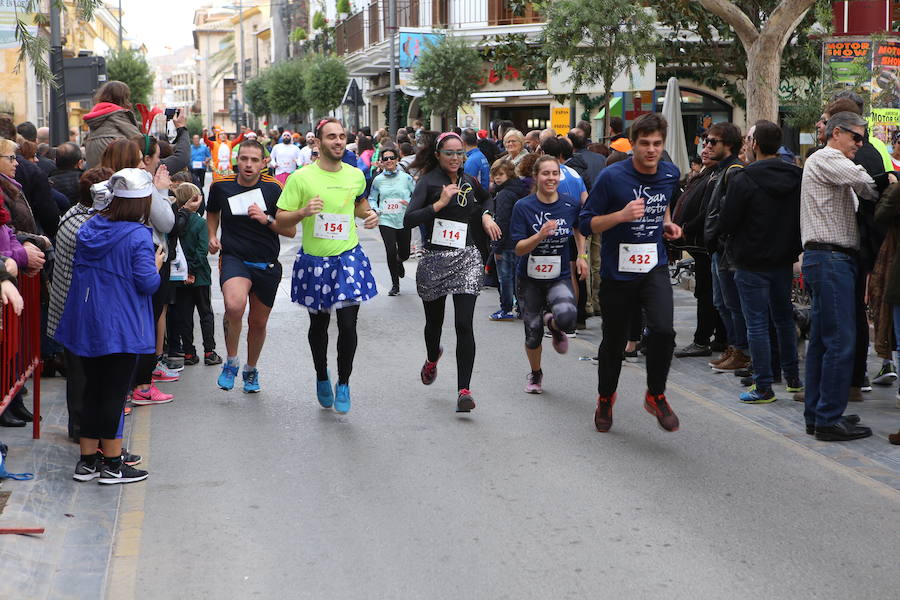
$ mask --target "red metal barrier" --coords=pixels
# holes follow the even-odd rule
[[[0,403],[0,413],[6,410],[12,399],[24,386],[30,376],[33,381],[31,396],[33,403],[33,439],[40,438],[40,379],[42,367],[41,352],[41,331],[40,276],[19,275],[18,286],[24,302],[22,314],[17,316],[10,305],[2,306],[2,328],[0,328],[0,393],[4,394]]]

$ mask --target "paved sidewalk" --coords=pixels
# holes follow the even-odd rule
[[[6,505],[0,513],[0,524],[7,526],[36,526],[46,528],[43,535],[2,535],[0,541],[0,598],[17,599],[47,598],[62,599],[103,598],[109,553],[114,536],[122,486],[100,486],[96,482],[76,483],[71,477],[78,457],[78,447],[67,438],[67,411],[65,401],[65,378],[44,378],[41,383],[42,390],[41,401],[43,416],[41,438],[33,441],[30,428],[0,428],[0,439],[9,446],[7,469],[13,472],[35,472],[33,481],[3,480],[0,492],[10,493]],[[126,418],[126,440],[130,424],[130,418]],[[25,405],[32,406],[28,395]]]
[[[873,385],[873,392],[863,394],[864,402],[848,404],[848,412],[859,414],[864,424],[872,428],[874,435],[870,438],[845,443],[821,442],[805,434],[802,403],[794,402],[782,385],[774,386],[777,398],[775,403],[763,405],[744,405],[737,400],[743,389],[738,378],[729,373],[715,373],[707,365],[709,357],[673,359],[669,380],[670,386],[677,386],[679,392],[707,399],[768,429],[792,440],[824,456],[895,489],[900,491],[900,446],[890,445],[886,437],[900,428],[900,410],[896,404],[897,384],[888,387]],[[676,346],[681,347],[691,343],[696,320],[695,315],[696,302],[691,292],[675,288],[675,326],[677,334]],[[578,338],[593,345],[599,344],[601,337],[601,318],[589,318],[588,323],[589,329],[578,332]],[[869,371],[870,377],[880,369],[881,361],[874,354],[870,354]],[[628,363],[626,368],[643,369],[644,359],[642,355],[635,363]],[[804,368],[804,347],[801,347],[801,376]],[[749,457],[756,461],[761,457]]]

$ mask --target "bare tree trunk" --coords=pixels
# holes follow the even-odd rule
[[[771,14],[763,27],[759,31],[743,11],[736,5],[728,0],[699,0],[700,4],[708,11],[718,16],[734,29],[748,56],[747,69],[747,125],[751,124],[760,119],[766,119],[778,123],[778,90],[780,82],[780,64],[784,46],[788,43],[790,36],[816,0],[781,0]]]
[[[748,128],[757,121],[763,119],[778,123],[779,96],[778,91],[780,80],[780,66],[783,49],[773,44],[768,43],[764,37],[760,37],[747,51],[748,59],[747,95],[746,116]]]

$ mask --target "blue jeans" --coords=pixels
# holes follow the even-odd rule
[[[503,312],[512,312],[515,301],[515,271],[517,258],[513,249],[509,249],[495,253],[499,286],[500,302],[500,307]]]
[[[743,351],[748,350],[747,327],[742,310],[740,298],[734,279],[734,271],[722,271],[718,270],[719,252],[712,254],[711,263],[713,282],[713,302],[717,309],[725,326],[728,343],[735,348]]]
[[[844,253],[819,250],[806,250],[803,259],[803,274],[812,296],[810,337],[807,349],[805,385],[805,424],[820,427],[831,426],[838,420],[846,409],[854,362],[856,327],[854,316],[854,294],[857,265],[854,258]]]
[[[757,388],[762,391],[770,391],[773,379],[772,354],[769,327],[769,319],[770,313],[776,329],[781,367],[785,377],[789,380],[799,377],[796,337],[791,299],[792,281],[793,277],[792,266],[788,266],[759,271],[736,269],[734,278],[740,297],[743,314],[747,325],[749,346],[753,367],[753,375]]]

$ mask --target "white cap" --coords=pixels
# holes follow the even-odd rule
[[[106,209],[114,197],[127,198],[145,198],[151,196],[153,189],[153,183],[152,178],[148,172],[142,169],[132,168],[126,168],[117,172],[108,180],[91,186],[91,193],[93,201],[92,210],[101,211]]]

